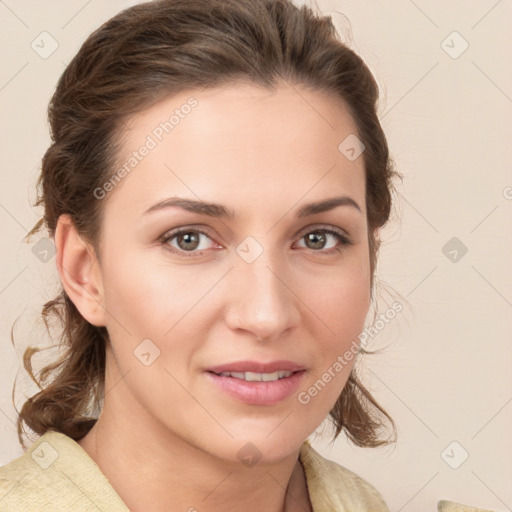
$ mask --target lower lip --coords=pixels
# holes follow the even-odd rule
[[[218,375],[212,372],[207,372],[208,378],[217,385],[220,389],[236,399],[244,403],[254,405],[273,405],[287,398],[296,392],[305,371],[303,370],[294,373],[288,377],[272,381],[247,381],[231,377],[223,376]]]

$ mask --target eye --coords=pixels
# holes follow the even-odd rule
[[[329,253],[333,251],[340,251],[345,246],[351,245],[352,243],[348,238],[341,230],[339,231],[333,228],[321,228],[308,232],[300,238],[300,241],[304,240],[306,245],[301,247],[312,249],[316,252],[324,252]]]
[[[184,256],[193,256],[202,254],[202,252],[212,248],[220,248],[205,231],[188,227],[182,227],[174,230],[163,235],[160,240],[162,244],[171,251]],[[298,241],[306,241],[301,247],[307,249],[311,249],[316,252],[329,254],[334,251],[340,252],[344,247],[353,244],[343,231],[330,227],[328,228],[320,228],[306,232]]]
[[[191,255],[202,252],[204,250],[214,247],[215,245],[210,237],[204,231],[188,228],[181,228],[165,234],[161,239],[161,243],[165,244],[171,247],[174,252],[187,253],[192,253]]]

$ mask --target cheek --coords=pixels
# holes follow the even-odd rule
[[[327,371],[336,376],[329,386],[330,390],[325,395],[331,395],[331,399],[335,400],[341,391],[353,367],[360,343],[359,337],[364,328],[365,321],[368,311],[370,301],[368,289],[360,284],[355,284],[346,283],[346,287],[332,291],[329,302],[325,301],[324,309],[320,310],[325,312],[322,318],[329,327],[328,334],[323,337],[317,337],[320,353],[319,364],[315,370],[315,377],[319,378]],[[323,379],[327,379],[331,382],[328,376]]]
[[[334,349],[342,349],[344,345],[355,337],[363,330],[366,317],[371,304],[369,266],[360,262],[365,260],[361,256],[361,260],[354,258],[353,263],[340,268],[340,272],[332,272],[317,282],[318,286],[310,287],[310,291],[303,296],[309,297],[306,303],[318,318],[320,324],[324,323],[325,340],[326,344]]]
[[[173,265],[162,262],[163,258],[151,258],[139,251],[126,251],[121,259],[114,257],[110,259],[105,272],[105,304],[108,314],[107,326],[115,359],[122,374],[131,371],[132,381],[140,378],[142,383],[153,382],[154,387],[168,387],[172,381],[163,369],[169,370],[182,381],[186,378],[195,352],[199,350],[207,335],[207,324],[215,314],[218,306],[207,293],[219,278],[216,272],[200,272],[193,266]],[[153,358],[154,354],[158,355],[149,371],[140,365],[137,354],[148,354]]]
[[[105,287],[105,305],[107,310],[111,315],[109,328],[119,330],[120,324],[135,337],[149,337],[164,329],[164,323],[170,323],[173,299],[176,295],[172,289],[166,289],[166,283],[157,277],[157,273],[154,268],[149,268],[125,257],[121,264],[116,265],[106,274]]]
[[[369,271],[366,265],[361,263],[361,259],[355,259],[337,274],[332,273],[330,279],[325,279],[322,287],[315,287],[315,292],[309,294],[310,301],[307,305],[314,313],[312,317],[317,326],[314,336],[317,356],[316,363],[305,387],[302,403],[327,414],[339,396],[347,380],[354,365],[359,345],[359,336],[364,329],[365,322],[371,301]]]
[[[151,259],[141,251],[125,252],[122,258],[113,256],[105,267],[105,306],[114,319],[110,319],[111,327],[116,328],[116,320],[123,323],[129,332],[138,337],[147,337],[154,336],[161,339],[186,315],[193,310],[194,306],[208,290],[212,284],[206,273],[195,272],[182,266],[166,265],[162,257]]]
[[[339,292],[331,307],[331,313],[333,316],[333,330],[339,335],[340,339],[346,342],[348,338],[352,339],[356,336],[363,330],[365,321],[370,304],[370,297],[369,282],[363,279],[359,282],[349,281],[345,285]]]
[[[110,364],[117,366],[117,373],[130,376],[125,381],[130,390],[140,403],[145,404],[157,415],[157,409],[172,396],[175,403],[187,407],[187,395],[173,379],[171,374],[181,382],[185,380],[191,358],[198,345],[194,333],[198,328],[198,322],[194,322],[195,305],[211,284],[202,282],[181,267],[174,268],[159,261],[150,260],[138,251],[123,251],[122,259],[112,251],[110,260],[105,263],[105,306],[108,312],[107,328],[110,336],[113,357]]]

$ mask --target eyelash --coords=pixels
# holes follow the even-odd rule
[[[213,241],[209,234],[203,230],[197,228],[183,227],[166,233],[160,238],[160,242],[164,245],[166,249],[176,254],[182,255],[186,257],[192,257],[202,255],[204,251],[195,251],[197,250],[187,251],[181,250],[170,246],[168,242],[180,235],[184,233],[196,233],[204,235]],[[329,255],[335,252],[341,252],[343,248],[354,244],[351,240],[340,231],[330,227],[321,227],[304,232],[303,236],[299,236],[299,240],[303,239],[306,235],[319,232],[332,235],[337,239],[340,245],[326,250],[321,249],[317,250],[311,249],[315,253],[325,254]]]

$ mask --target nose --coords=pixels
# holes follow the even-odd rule
[[[270,255],[270,251],[265,251],[255,261],[249,263],[238,257],[234,267],[230,274],[228,310],[226,314],[226,321],[229,327],[240,334],[244,331],[250,336],[263,340],[270,341],[282,337],[285,332],[291,330],[299,324],[300,312],[298,308],[298,298],[293,291],[292,274],[285,261],[284,256]]]

